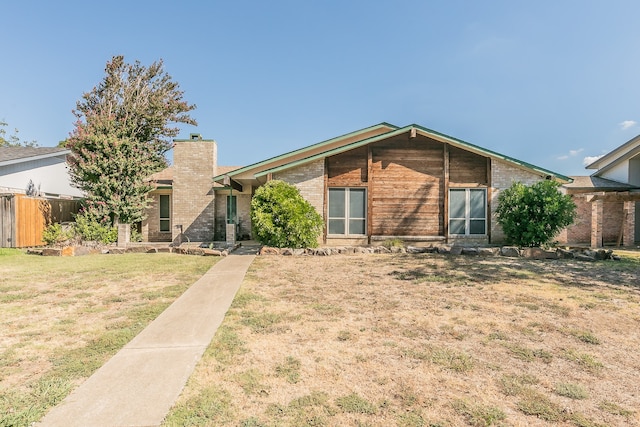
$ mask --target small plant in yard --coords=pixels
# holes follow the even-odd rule
[[[367,400],[355,393],[351,393],[351,394],[337,398],[335,402],[338,407],[344,412],[349,413],[357,413],[370,415],[374,415],[376,412],[376,407],[371,403]]]
[[[561,396],[567,397],[579,400],[588,398],[588,393],[581,385],[572,383],[557,383],[555,389],[555,393]]]
[[[46,244],[50,246],[55,245],[59,245],[73,238],[74,234],[72,230],[65,230],[60,223],[55,223],[48,226],[43,230],[42,235],[42,239]]]
[[[529,389],[529,386],[537,384],[538,380],[533,376],[527,374],[517,375],[511,374],[502,376],[499,380],[500,389],[502,393],[508,396],[516,396],[520,394]]]
[[[614,415],[618,415],[626,417],[629,417],[634,414],[634,412],[623,407],[613,402],[607,401],[603,401],[599,406],[600,409],[604,411]]]
[[[288,356],[285,362],[276,366],[275,369],[276,376],[286,379],[288,383],[295,384],[299,382],[300,378],[301,361],[291,356]]]
[[[497,407],[472,403],[466,400],[458,399],[453,402],[452,406],[456,412],[465,417],[466,420],[469,425],[479,427],[490,426],[506,418],[505,413]]]
[[[528,389],[521,393],[521,398],[517,404],[518,409],[525,414],[535,416],[549,422],[556,422],[564,420],[564,415],[560,406],[550,400],[544,395],[533,390]]]
[[[403,247],[404,245],[403,239],[395,238],[393,239],[390,239],[384,240],[381,245],[387,248],[398,247]]]
[[[206,425],[220,425],[225,424],[232,420],[234,415],[233,405],[229,393],[215,386],[211,386],[204,389],[198,394],[188,399],[183,403],[176,406],[172,411],[164,422],[167,426]]]
[[[74,229],[76,234],[86,241],[96,241],[107,244],[117,241],[118,232],[116,227],[112,226],[109,222],[105,221],[101,222],[87,212],[82,212],[75,216],[75,220]]]

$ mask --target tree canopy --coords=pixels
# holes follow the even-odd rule
[[[8,135],[5,127],[9,125],[5,122],[0,120],[0,147],[21,146],[29,147],[33,147],[38,146],[37,141],[22,141],[18,136],[18,129],[14,129],[14,134]]]
[[[145,68],[138,60],[132,64],[126,63],[123,56],[114,56],[106,65],[104,79],[89,92],[83,94],[74,111],[77,121],[66,145],[72,151],[69,160],[71,179],[74,185],[86,193],[87,214],[102,222],[133,224],[144,219],[144,210],[147,205],[146,193],[151,189],[145,178],[167,166],[165,153],[172,148],[171,139],[179,133],[176,123],[198,125],[188,113],[196,108],[185,101],[177,83],[164,71],[162,59]]]
[[[518,182],[513,183],[511,187],[502,191],[498,197],[497,218],[509,242],[524,247],[538,246],[550,243],[555,236],[565,227],[573,223],[576,213],[576,206],[570,196],[559,192],[559,183],[549,180],[544,180],[528,186]]]

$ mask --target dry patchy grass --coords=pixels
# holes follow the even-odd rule
[[[217,259],[210,257],[192,257],[169,254],[152,254],[100,255],[69,258],[28,256],[17,250],[3,250],[0,257],[0,426],[26,426],[42,417],[46,410],[60,401],[74,388],[121,348],[213,265]]]
[[[166,425],[301,426],[420,426],[497,425],[638,426],[640,401],[640,263],[636,258],[618,262],[530,261],[520,259],[399,255],[351,255],[327,257],[257,257],[223,324],[167,420]]]

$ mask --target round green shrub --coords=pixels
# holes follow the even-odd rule
[[[576,215],[576,208],[575,204],[569,195],[563,194],[559,191],[560,184],[551,180],[544,180],[528,186],[518,182],[513,183],[511,187],[501,192],[498,198],[498,205],[496,210],[498,222],[501,226],[509,243],[524,247],[539,246],[550,243],[557,234],[565,227],[573,223]]]
[[[251,201],[251,218],[254,238],[264,245],[283,248],[284,247],[295,248],[316,247],[318,243],[318,238],[323,228],[323,220],[321,216],[310,203],[303,198],[296,187],[283,181],[273,179],[257,189]]]

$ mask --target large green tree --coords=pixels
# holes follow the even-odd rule
[[[86,193],[86,213],[101,222],[133,224],[142,220],[147,203],[146,194],[151,188],[145,180],[149,175],[167,167],[165,153],[172,148],[171,140],[179,131],[175,124],[182,123],[196,125],[196,121],[187,114],[196,107],[183,100],[183,93],[176,82],[164,71],[162,59],[145,68],[138,60],[132,64],[126,63],[123,56],[115,56],[106,65],[104,80],[89,92],[83,94],[74,111],[77,121],[66,145],[72,151],[69,160],[71,178],[74,185]]]
[[[560,192],[558,183],[551,180],[544,180],[528,186],[518,182],[513,183],[511,187],[502,191],[498,197],[498,205],[496,210],[498,222],[501,226],[509,242],[524,247],[538,246],[550,243],[557,234],[565,227],[573,223],[576,215],[576,206],[571,197]]]

